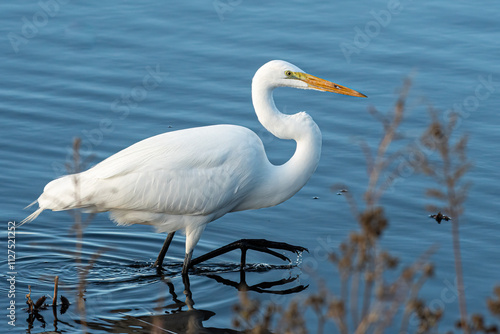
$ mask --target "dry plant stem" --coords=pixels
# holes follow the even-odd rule
[[[53,300],[52,308],[54,319],[54,327],[57,328],[58,317],[57,316],[57,296],[56,294],[57,290],[55,286],[55,291],[54,296],[55,296]],[[57,275],[56,277],[58,277]]]
[[[348,275],[343,273],[341,273],[341,289],[340,293],[341,301],[345,303],[347,301],[348,291]]]
[[[346,327],[345,321],[336,321],[336,323],[341,334],[346,334],[350,333],[348,331],[347,325]]]
[[[77,264],[79,281],[78,284],[78,288],[77,309],[80,314],[80,318],[83,333],[87,333],[86,312],[84,301],[85,283],[86,285],[85,278],[86,274],[81,266],[82,262],[81,256],[82,254],[83,235],[82,224],[82,216],[80,210],[75,210],[73,214],[74,222],[74,229],[76,236],[76,249],[75,260]],[[80,183],[77,175],[80,171],[80,159],[79,150],[81,142],[81,138],[75,138],[73,144],[73,164],[72,168],[68,167],[70,173],[74,174],[73,180],[75,187],[75,191],[74,195],[78,208],[80,201]]]
[[[457,152],[457,148],[453,149],[450,142],[451,135],[456,122],[456,116],[451,115],[447,124],[443,124],[438,121],[435,111],[431,110],[431,115],[433,119],[429,132],[433,138],[434,144],[439,152],[443,161],[442,182],[446,188],[447,209],[453,220],[451,221],[452,227],[452,239],[457,285],[460,315],[463,326],[464,333],[470,333],[470,329],[467,323],[467,315],[465,294],[462,264],[460,246],[459,223],[459,217],[463,211],[462,206],[465,196],[457,193],[457,190],[464,192],[464,188],[458,188],[457,184],[460,178],[469,167],[469,165],[465,159],[463,152]],[[454,169],[452,153],[458,153],[460,164]],[[466,138],[462,138],[459,142],[462,151],[465,149]]]
[[[365,285],[364,289],[363,302],[361,318],[365,318],[368,315],[371,303],[373,287],[374,285],[374,280],[373,276],[371,274],[376,271],[373,269],[374,263],[370,262],[365,273]]]
[[[341,313],[336,315],[330,313],[330,317],[332,317],[340,333],[341,334],[348,334],[349,332],[346,319],[345,316],[345,311]],[[345,299],[344,299],[340,301],[344,306],[345,304]],[[337,306],[332,306],[335,307],[339,307]]]
[[[29,292],[26,296],[28,305],[29,305],[29,313],[31,314],[33,311],[33,303],[31,299],[31,287],[32,286],[28,285]]]
[[[416,284],[414,284],[411,288],[410,294],[406,303],[404,312],[402,322],[401,321],[400,333],[409,333],[408,328],[409,322],[409,318],[413,310],[410,306],[411,302],[417,299],[418,295],[418,294],[426,280],[426,279],[425,275],[421,275],[423,276],[420,276]]]
[[[374,333],[384,333],[395,316],[400,306],[408,302],[408,288],[414,287],[415,291],[419,291],[426,277],[422,273],[422,278],[415,283],[403,280],[403,275],[389,287],[395,291],[388,308],[384,307],[385,302],[381,299],[371,305],[371,296],[374,285],[379,292],[387,288],[384,285],[384,277],[385,265],[378,247],[378,235],[369,237],[365,244],[367,256],[364,270],[365,280],[363,307],[359,324],[354,327],[356,333],[365,333],[372,325]],[[388,157],[387,152],[390,145],[396,138],[398,129],[403,119],[405,104],[410,87],[410,81],[406,80],[394,109],[394,113],[392,119],[383,121],[385,131],[382,139],[379,144],[374,158],[364,149],[368,164],[369,179],[368,188],[365,195],[366,208],[364,212],[369,212],[377,209],[377,203],[388,185],[380,184],[380,179],[382,174],[400,153]],[[417,262],[413,267],[416,272],[419,266]],[[364,218],[359,215],[361,223]]]
[[[77,238],[75,260],[77,264],[78,274],[79,279],[78,286],[78,291],[77,308],[81,318],[80,320],[83,328],[83,332],[86,333],[86,327],[87,329],[86,320],[86,313],[84,301],[84,295],[86,282],[85,281],[85,274],[83,268],[81,267],[82,261],[81,255],[82,255],[83,234],[82,227],[82,220],[81,213],[78,209],[74,213],[74,219],[75,223],[74,228]],[[75,184],[75,189],[78,184],[78,178],[74,176]]]
[[[324,329],[326,320],[324,315],[320,313],[317,314],[318,318],[318,327],[317,332],[318,334],[322,334],[324,333]]]
[[[452,234],[455,268],[457,279],[457,286],[459,302],[459,306],[461,319],[464,323],[464,333],[469,333],[469,329],[467,325],[467,315],[465,293],[461,255],[459,228],[459,220],[460,210],[456,208],[456,205],[460,205],[456,199],[455,184],[450,168],[450,158],[445,155],[445,174],[447,185],[448,198],[450,209],[450,213],[453,217],[452,224]]]
[[[385,155],[390,144],[395,139],[396,131],[402,120],[405,106],[405,102],[410,88],[410,81],[406,79],[394,110],[395,114],[392,120],[385,128],[385,133],[380,143],[372,166],[369,165],[369,180],[368,189],[366,193],[366,202],[369,207],[373,206],[381,195],[380,191],[377,190],[377,184],[381,174],[384,170],[386,166],[386,160]]]
[[[366,208],[366,213],[374,208],[384,189],[380,189],[378,186],[381,173],[386,169],[388,162],[386,155],[388,149],[391,143],[395,138],[397,129],[401,123],[404,113],[405,103],[410,87],[410,81],[406,80],[398,99],[394,108],[394,116],[390,121],[384,123],[385,132],[383,137],[378,146],[374,159],[365,151],[369,168],[369,179],[368,188],[365,194]],[[357,304],[360,285],[360,277],[361,271],[357,270],[352,279],[351,304],[351,311],[353,319],[353,326],[359,334],[367,330],[375,316],[369,312],[370,308],[372,290],[374,285],[381,286],[383,283],[383,276],[381,273],[378,253],[378,244],[375,238],[371,238],[367,242],[366,246],[371,254],[367,254],[368,258],[364,272],[366,274],[373,273],[374,277],[365,277],[362,311],[361,312],[361,320],[358,319],[359,312]]]
[[[359,324],[358,311],[357,302],[358,298],[359,284],[360,286],[359,272],[355,271],[352,277],[351,281],[351,285],[350,304],[350,311],[352,319],[352,324],[353,328],[357,328]]]
[[[363,334],[367,333],[369,327],[372,323],[375,320],[380,318],[381,317],[380,312],[380,308],[376,308],[365,317],[363,319],[360,324],[356,327],[355,334]]]
[[[453,244],[455,263],[455,267],[457,278],[457,286],[459,302],[460,315],[463,322],[467,323],[467,318],[466,303],[465,294],[462,265],[460,249],[460,245],[459,228],[458,217],[452,221],[452,232]],[[464,329],[464,333],[469,333],[469,328],[465,323]]]
[[[53,303],[52,302],[54,308],[55,307],[57,306],[58,285],[59,276],[55,276],[54,281],[54,286]]]

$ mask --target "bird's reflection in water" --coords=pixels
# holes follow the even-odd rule
[[[101,318],[96,322],[87,322],[87,326],[89,330],[99,330],[111,333],[241,333],[233,329],[221,328],[205,328],[203,323],[215,315],[215,313],[209,310],[201,310],[194,307],[195,303],[193,297],[190,287],[189,277],[184,274],[183,279],[185,302],[181,301],[175,290],[175,286],[168,278],[162,277],[161,279],[168,287],[171,302],[167,304],[161,296],[157,302],[164,304],[157,309],[166,310],[164,314],[141,316],[133,316],[119,310],[115,312],[124,316],[119,319],[109,319]],[[300,285],[292,288],[284,289],[276,289],[276,287],[286,285],[294,282],[299,276],[268,282],[262,282],[252,285],[246,284],[246,272],[240,269],[240,282],[232,281],[215,274],[200,274],[228,286],[232,286],[240,290],[254,291],[259,293],[282,294],[293,294],[304,290],[308,286]]]
[[[195,309],[188,276],[183,276],[184,291],[183,292],[186,298],[184,302],[180,300],[173,283],[168,278],[162,277],[161,279],[168,287],[171,302],[166,303],[163,297],[158,297],[156,311],[165,310],[163,314],[138,316],[126,314],[125,310],[116,310],[111,312],[123,315],[120,319],[112,319],[100,318],[96,321],[87,322],[86,325],[89,330],[97,330],[112,333],[240,333],[230,329],[205,328],[202,323],[216,314],[212,311]]]
[[[278,294],[282,295],[296,293],[300,292],[306,289],[308,286],[301,285],[286,289],[270,289],[277,286],[281,286],[286,284],[291,283],[298,279],[299,276],[291,277],[273,281],[267,282],[262,282],[257,284],[249,285],[246,282],[246,276],[245,271],[241,270],[240,273],[240,282],[237,282],[226,279],[218,275],[213,274],[205,275],[208,277],[216,281],[225,285],[234,287],[240,291],[252,291],[260,293]]]
[[[148,316],[139,316],[137,317],[124,314],[122,318],[118,320],[112,319],[100,319],[100,322],[88,322],[87,326],[89,330],[99,330],[114,333],[205,333],[238,333],[240,332],[230,329],[205,328],[202,323],[212,317],[215,313],[210,311],[193,309],[186,311],[182,311],[174,313]]]

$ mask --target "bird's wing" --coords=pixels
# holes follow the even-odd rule
[[[92,207],[98,211],[106,211],[116,209],[144,211],[177,215],[205,215],[215,213],[219,210],[229,210],[239,203],[257,181],[261,162],[265,155],[262,143],[256,135],[246,128],[228,125],[221,125],[183,130],[163,134],[143,140],[117,153],[85,172],[81,173],[80,190],[80,207]]]

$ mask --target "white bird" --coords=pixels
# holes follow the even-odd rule
[[[296,141],[296,150],[290,160],[278,166],[269,162],[261,139],[252,131],[245,127],[234,125],[215,125],[168,132],[145,139],[111,156],[87,171],[61,177],[47,184],[37,201],[39,208],[21,223],[32,221],[45,209],[56,211],[80,208],[90,212],[109,212],[112,219],[120,225],[141,224],[153,225],[158,232],[169,232],[168,236],[155,264],[160,266],[175,231],[182,230],[186,233],[184,265],[181,273],[186,274],[191,265],[192,252],[207,224],[230,212],[275,206],[289,199],[305,185],[317,167],[320,157],[322,139],[320,130],[311,117],[305,112],[288,115],[282,113],[276,108],[273,98],[273,90],[278,87],[289,87],[331,92],[360,97],[367,96],[349,88],[309,75],[294,65],[280,60],[273,60],[259,68],[252,80],[252,101],[260,123],[277,138]]]

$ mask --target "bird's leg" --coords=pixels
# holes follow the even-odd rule
[[[245,268],[246,262],[246,257],[247,249],[248,248],[245,247],[241,248],[241,254],[240,265],[240,269],[243,270],[244,266]]]
[[[289,258],[275,251],[270,249],[271,248],[290,251],[297,254],[304,251],[308,251],[306,248],[292,245],[286,243],[269,241],[264,239],[242,239],[217,249],[190,261],[189,266],[190,267],[205,261],[226,253],[235,249],[241,249],[242,253],[241,260],[241,269],[246,265],[246,253],[248,249],[264,252],[279,258],[285,261],[290,261]],[[186,267],[186,262],[184,264]]]
[[[189,251],[191,252],[185,254],[185,257],[183,265],[182,273],[183,277],[185,275],[187,275],[189,268],[192,267],[191,258],[192,258],[193,250]]]
[[[154,264],[153,263],[153,267],[161,268],[163,263],[164,258],[167,251],[174,236],[175,232],[176,231],[169,233],[166,239],[158,256]]]

